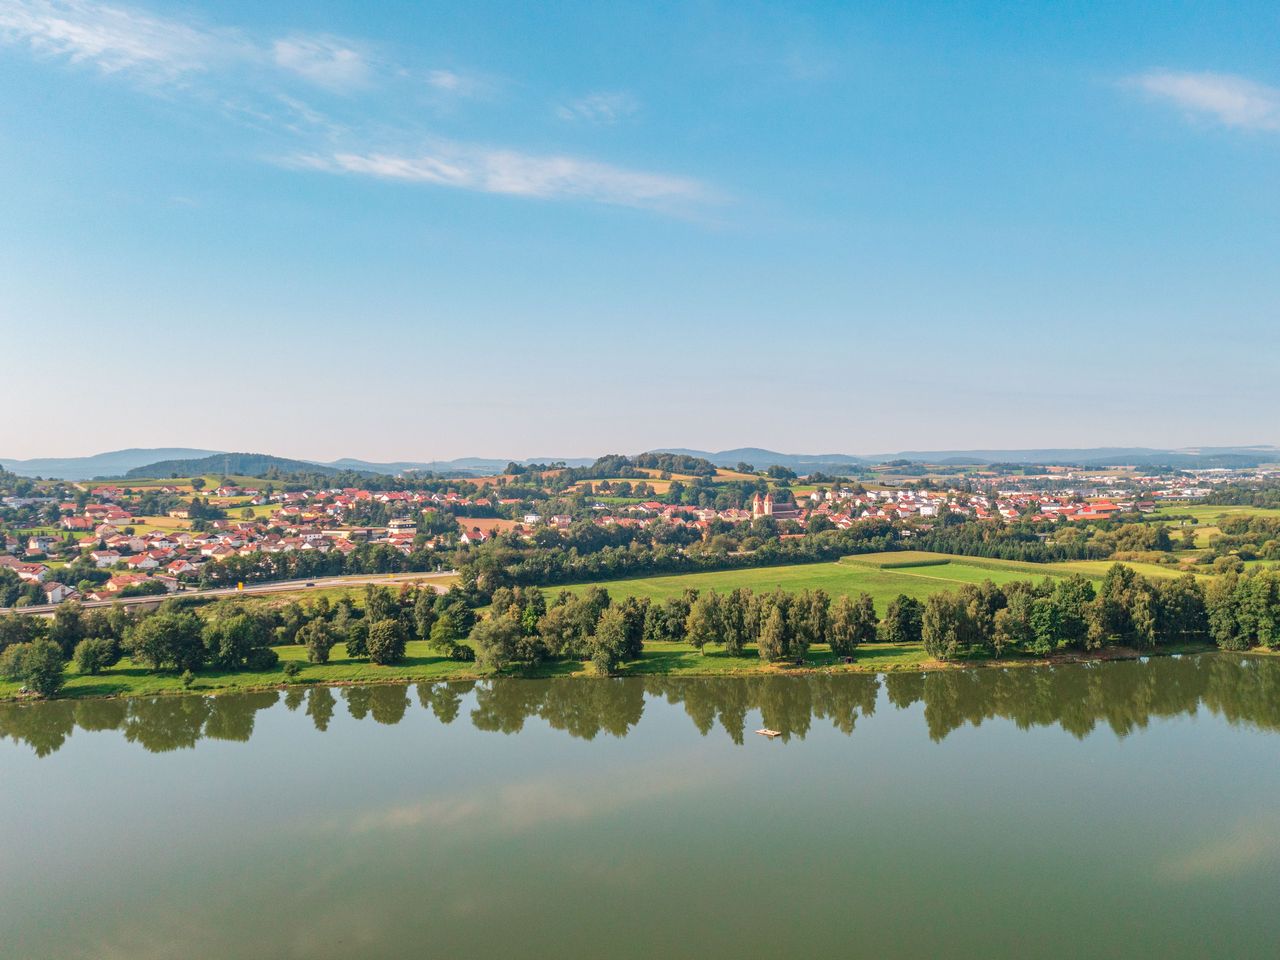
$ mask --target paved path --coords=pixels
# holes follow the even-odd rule
[[[439,593],[445,593],[446,587],[438,581],[457,576],[456,571],[370,575],[348,575],[316,578],[312,580],[298,580],[245,584],[244,589],[226,588],[180,590],[176,593],[82,602],[83,608],[108,607],[118,604],[125,606],[153,606],[173,597],[194,598],[214,598],[304,591],[326,587],[361,586],[368,584],[399,586],[404,583],[425,583]],[[34,605],[20,608],[0,608],[0,613],[17,612],[28,614],[51,615],[56,609],[56,605]]]

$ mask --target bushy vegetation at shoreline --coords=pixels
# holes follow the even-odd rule
[[[1091,655],[1111,649],[1146,651],[1216,647],[1234,651],[1280,645],[1280,574],[1267,570],[1218,578],[1206,584],[1193,577],[1149,578],[1115,564],[1097,585],[1083,576],[962,584],[958,589],[945,582],[923,600],[903,593],[880,605],[869,592],[831,594],[824,590],[692,590],[662,599],[613,595],[602,585],[551,594],[537,587],[455,588],[442,595],[428,589],[367,587],[361,604],[321,597],[308,604],[229,599],[195,610],[173,601],[152,612],[83,609],[67,603],[50,619],[14,614],[0,619],[0,697],[15,695],[21,687],[47,697],[62,690],[67,663],[74,664],[75,694],[260,686],[291,681],[334,682],[364,679],[480,676],[497,672],[537,675],[578,672],[751,671],[778,665],[879,665],[884,650],[863,664],[863,647],[886,644],[907,654],[906,662]]]

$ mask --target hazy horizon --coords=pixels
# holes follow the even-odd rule
[[[1,168],[0,329],[10,407],[0,431],[0,456],[26,459],[169,443],[313,459],[444,460],[467,456],[572,457],[670,446],[858,453],[914,449],[1236,445],[1276,442],[1280,223],[1280,87],[1269,4],[1154,9],[1142,3],[932,6],[802,4],[617,7],[571,1],[548,9],[495,0],[433,8],[322,2],[11,0],[0,4]]]
[[[85,459],[130,450],[208,450],[208,455],[231,454],[262,454],[318,463],[350,460],[374,463],[451,461],[472,459],[487,460],[542,461],[592,459],[611,454],[632,455],[649,451],[686,450],[715,454],[730,451],[756,449],[787,456],[833,456],[872,457],[914,452],[949,453],[972,451],[1009,452],[1044,450],[1081,451],[1115,449],[1190,450],[1217,448],[1275,448],[1275,444],[1263,443],[1166,445],[1146,443],[1071,445],[1041,444],[1006,447],[977,444],[962,444],[946,447],[904,446],[890,449],[861,450],[845,449],[794,449],[787,447],[769,447],[758,444],[699,447],[675,444],[662,444],[636,449],[602,449],[579,453],[549,452],[515,455],[503,452],[489,453],[462,453],[455,456],[433,457],[394,454],[385,456],[366,456],[356,453],[319,456],[304,452],[286,452],[279,449],[252,449],[244,447],[217,448],[186,444],[132,444],[122,447],[84,452],[52,452],[17,458],[0,449],[0,460],[36,461],[41,460]]]

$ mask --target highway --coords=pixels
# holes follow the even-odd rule
[[[457,576],[456,571],[365,575],[347,575],[300,580],[280,581],[246,584],[242,590],[234,588],[192,589],[157,595],[95,601],[82,601],[83,608],[108,607],[118,604],[125,606],[153,606],[173,598],[217,598],[235,596],[255,596],[279,593],[300,592],[328,587],[362,586],[368,584],[399,587],[403,583],[419,584],[424,583],[439,593],[445,593],[447,586],[438,582]],[[0,614],[14,612],[39,615],[52,615],[57,606],[45,604],[13,608],[0,608]]]

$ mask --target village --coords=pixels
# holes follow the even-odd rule
[[[46,605],[75,600],[103,601],[142,594],[174,593],[199,583],[205,565],[235,557],[302,552],[350,554],[362,545],[380,545],[407,556],[417,551],[444,551],[484,543],[496,534],[532,540],[541,530],[565,530],[578,521],[603,527],[669,524],[709,535],[717,525],[772,521],[779,537],[799,537],[814,529],[846,530],[866,521],[888,521],[921,531],[947,517],[981,521],[1081,522],[1154,511],[1160,503],[1204,496],[1219,477],[1109,475],[1064,477],[1077,486],[1055,490],[1019,489],[1009,477],[1010,489],[933,489],[908,485],[868,489],[859,483],[802,484],[774,487],[742,504],[721,509],[653,499],[602,498],[580,489],[573,512],[547,512],[547,503],[566,505],[564,497],[503,496],[505,477],[478,492],[370,489],[350,487],[281,491],[226,482],[210,490],[206,503],[227,505],[220,517],[193,524],[194,505],[182,499],[161,518],[138,516],[139,490],[121,482],[92,485],[85,503],[39,497],[6,497],[0,508],[38,507],[58,514],[52,528],[22,537],[5,534],[0,563],[26,583],[38,585]],[[77,559],[108,575],[99,583],[68,584],[51,572]],[[192,490],[177,482],[147,490],[174,498],[191,497]],[[353,521],[372,505],[388,518],[375,526]]]

